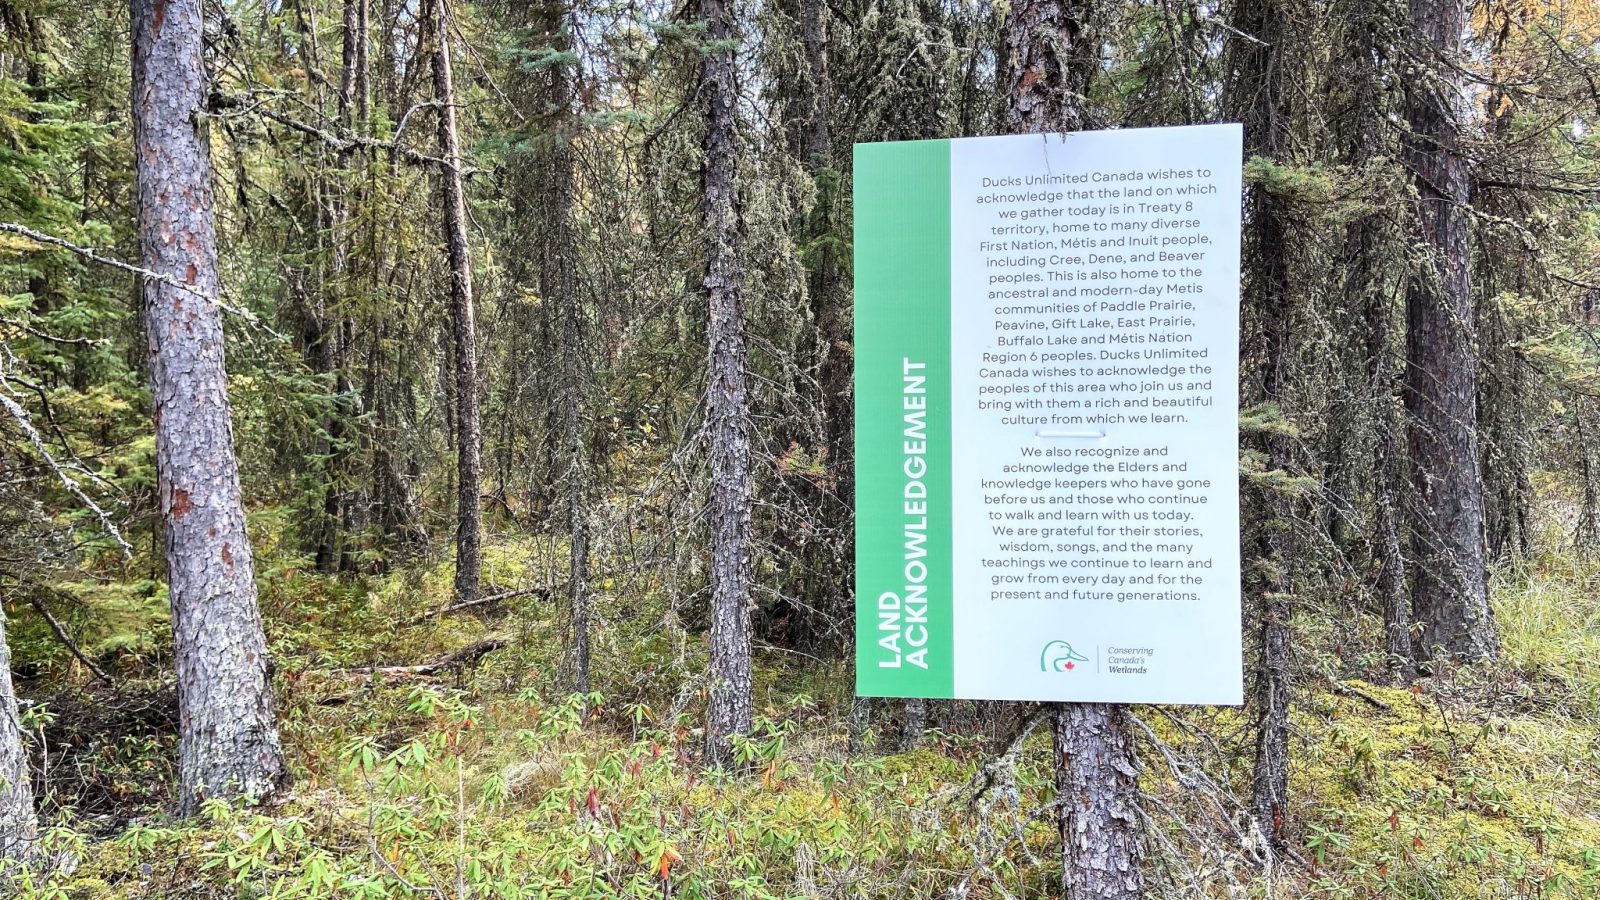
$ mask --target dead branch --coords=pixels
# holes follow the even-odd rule
[[[1333,682],[1333,691],[1338,694],[1359,699],[1376,708],[1385,711],[1392,711],[1391,705],[1361,690],[1343,682]]]
[[[70,493],[95,514],[102,527],[113,539],[121,549],[126,558],[132,558],[133,550],[107,512],[91,498],[80,483],[66,472],[71,466],[58,461],[50,452],[43,438],[33,426],[29,413],[4,390],[0,390],[0,405],[21,430],[29,442]],[[0,387],[4,387],[4,378],[0,375]]]
[[[351,674],[383,674],[429,676],[437,673],[442,670],[474,662],[486,655],[508,645],[510,641],[506,638],[497,636],[484,639],[459,649],[429,662],[413,665],[352,667],[341,672]]]
[[[248,310],[228,303],[219,297],[210,295],[171,276],[163,274],[104,255],[92,249],[78,245],[59,237],[35,230],[13,222],[0,222],[0,231],[16,234],[38,243],[66,250],[92,262],[147,279],[156,281],[200,298],[264,331],[279,341],[286,340],[283,336],[268,326]]]
[[[37,591],[25,590],[30,603],[39,612],[58,639],[74,657],[84,664],[95,677],[106,684],[113,684],[113,679],[80,649],[60,622],[52,614],[38,595]]]
[[[437,617],[475,608],[483,607],[509,599],[532,594],[547,596],[550,591],[550,587],[534,587],[503,592],[472,600],[426,611],[403,622],[402,625],[412,625]]]

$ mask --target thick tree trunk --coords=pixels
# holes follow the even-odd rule
[[[1072,2],[1014,2],[1005,26],[1006,49],[1011,61],[1007,116],[1008,127],[1014,134],[1077,130],[1094,127],[1089,115],[1088,90],[1099,64],[1097,44],[1090,33],[1091,0]]]
[[[1061,843],[1063,896],[1069,900],[1117,900],[1142,896],[1144,845],[1138,810],[1137,760],[1124,706],[1104,704],[1057,704],[1053,711],[1056,779]],[[1097,65],[1088,8],[1050,0],[1024,0],[1013,5],[1005,27],[1005,40],[1012,67],[1008,95],[1008,124],[1014,133],[1072,131],[1093,127],[1086,100]]]
[[[1137,761],[1125,706],[1100,704],[1060,704],[1054,717],[1055,773],[1058,800],[1062,803],[1059,825],[1063,856],[1063,897],[1067,900],[1135,900],[1143,896],[1143,846],[1138,807]]]
[[[457,465],[457,513],[455,603],[469,602],[478,597],[481,567],[481,428],[479,411],[475,311],[466,207],[449,42],[450,0],[434,0],[431,21],[434,45],[432,68],[436,98],[441,105],[438,118],[438,141],[446,163],[442,168],[445,237],[450,268],[452,337],[455,359],[455,422]]]
[[[4,876],[14,864],[31,862],[36,853],[38,822],[34,804],[32,777],[27,750],[20,727],[18,704],[11,677],[9,645],[6,637],[4,612],[0,609],[0,884],[5,884]]]
[[[132,0],[132,88],[140,244],[143,265],[178,284],[147,280],[143,287],[144,320],[148,338],[160,508],[164,524],[180,706],[180,810],[190,815],[205,798],[242,795],[264,800],[277,794],[288,780],[277,729],[234,448],[224,361],[223,329],[218,297],[211,164],[207,142],[199,120],[205,77],[202,68],[202,12],[199,0]]]
[[[753,491],[751,464],[751,433],[746,366],[746,345],[741,296],[743,272],[739,257],[740,223],[737,194],[736,106],[738,102],[734,15],[727,0],[699,0],[699,18],[705,23],[707,48],[701,68],[701,88],[706,118],[704,142],[703,210],[706,244],[705,291],[708,303],[709,379],[707,405],[711,460],[710,525],[712,530],[710,688],[705,734],[707,763],[717,768],[733,764],[731,736],[748,732],[752,718],[751,631],[751,539]]]
[[[1412,277],[1406,290],[1406,368],[1403,387],[1416,500],[1411,507],[1414,566],[1413,612],[1421,627],[1417,650],[1423,658],[1439,655],[1469,659],[1491,659],[1498,655],[1498,634],[1488,601],[1483,498],[1477,428],[1477,371],[1474,350],[1474,306],[1470,295],[1468,229],[1469,171],[1461,149],[1463,111],[1467,104],[1458,68],[1466,19],[1465,0],[1411,0],[1409,10],[1419,58],[1429,61],[1426,76],[1411,80],[1407,100],[1408,135],[1404,154],[1418,194],[1417,225],[1429,258]]]

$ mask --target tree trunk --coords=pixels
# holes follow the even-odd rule
[[[6,637],[4,611],[0,608],[0,876],[7,874],[14,864],[31,862],[35,855],[38,832],[38,822],[34,804],[32,777],[28,755],[20,725],[18,706],[11,675],[9,645]]]
[[[707,406],[711,461],[710,525],[712,530],[710,688],[705,735],[707,764],[724,768],[733,762],[731,736],[748,732],[752,720],[750,540],[752,521],[751,427],[747,389],[746,346],[741,296],[743,274],[739,253],[741,224],[737,196],[736,106],[738,102],[734,15],[726,0],[698,0],[699,17],[706,25],[706,49],[701,66],[701,89],[705,112],[703,192],[702,200],[706,245],[704,288],[708,303],[709,376]]]
[[[824,1],[802,0],[800,12],[801,35],[805,64],[802,83],[805,118],[799,147],[805,168],[817,188],[817,201],[804,230],[805,241],[818,249],[808,273],[808,298],[821,342],[821,357],[816,368],[823,416],[823,444],[827,454],[826,466],[833,479],[831,490],[820,491],[816,513],[825,521],[852,521],[854,488],[853,355],[854,336],[851,304],[837,250],[840,224],[836,217],[844,182],[836,176],[832,151],[832,81],[829,65],[829,12]],[[854,562],[850,528],[839,528],[822,549],[824,574],[819,616],[801,613],[806,619],[818,620],[807,635],[827,631],[832,623],[849,616],[853,608]]]
[[[1385,213],[1375,212],[1355,220],[1346,228],[1343,266],[1347,293],[1357,299],[1365,330],[1364,369],[1371,396],[1367,420],[1374,433],[1372,554],[1378,565],[1375,587],[1385,626],[1386,671],[1391,681],[1408,682],[1415,672],[1411,635],[1412,615],[1407,587],[1403,514],[1406,486],[1401,436],[1406,425],[1400,404],[1399,332],[1394,301],[1385,279],[1386,261],[1402,251],[1385,227],[1389,221]],[[1394,44],[1394,12],[1375,0],[1354,0],[1343,14],[1348,22],[1346,44],[1335,49],[1338,65],[1334,76],[1349,85],[1347,105],[1335,112],[1344,163],[1360,172],[1385,153],[1390,105],[1385,58]]]
[[[918,749],[927,724],[927,700],[920,698],[908,698],[904,704],[904,719],[901,730],[898,748],[900,752],[908,752]]]
[[[1055,775],[1058,800],[1062,803],[1059,824],[1062,856],[1063,897],[1067,900],[1136,900],[1143,896],[1143,847],[1138,808],[1137,762],[1125,706],[1101,704],[1059,704],[1054,717]]]
[[[547,225],[540,268],[541,296],[556,308],[561,349],[561,421],[569,534],[569,587],[573,680],[576,691],[590,692],[590,599],[588,590],[589,536],[588,470],[583,423],[586,392],[583,351],[583,315],[579,291],[575,221],[576,175],[572,132],[575,126],[576,75],[571,64],[559,63],[551,66],[550,103],[556,111],[550,124],[552,151],[547,161]],[[555,50],[570,53],[569,13],[562,7],[554,18]]]
[[[1117,900],[1142,896],[1144,847],[1138,813],[1137,757],[1123,705],[1069,703],[1054,705],[1055,777],[1059,810],[1063,896],[1069,900]],[[1093,127],[1086,100],[1098,61],[1087,8],[1049,0],[1025,0],[1014,5],[1005,25],[1005,40],[1012,67],[1007,102],[1007,121],[1013,133],[1072,131]]]
[[[1005,26],[1006,49],[1012,63],[1007,110],[1007,124],[1012,134],[1078,130],[1093,127],[1089,114],[1088,93],[1093,76],[1099,65],[1098,45],[1090,33],[1091,0],[1081,0],[1077,3],[1028,0],[1014,4]]]
[[[481,429],[479,412],[475,312],[461,152],[457,128],[449,42],[450,0],[433,0],[432,11],[433,40],[432,69],[436,98],[441,105],[438,118],[438,141],[446,163],[442,168],[445,237],[450,268],[452,337],[455,360],[455,422],[457,462],[457,514],[455,603],[470,602],[478,597],[481,566]]]
[[[1406,569],[1402,515],[1405,481],[1399,436],[1404,427],[1404,420],[1395,398],[1398,381],[1390,339],[1392,325],[1387,314],[1374,325],[1374,344],[1381,343],[1383,360],[1374,367],[1374,382],[1379,392],[1376,428],[1378,439],[1375,455],[1376,552],[1379,558],[1378,588],[1385,627],[1385,648],[1389,677],[1398,683],[1408,683],[1415,674],[1415,651],[1412,637],[1413,615],[1406,588]]]
[[[180,811],[191,815],[205,798],[243,795],[258,799],[274,797],[288,781],[277,729],[234,448],[225,370],[222,321],[218,298],[211,164],[207,140],[199,121],[205,77],[202,67],[202,14],[199,0],[132,0],[132,99],[142,265],[176,282],[145,281],[142,310],[148,338],[160,505],[164,526],[180,708]]]
[[[318,372],[330,376],[336,399],[323,423],[327,439],[323,476],[323,515],[315,562],[318,572],[329,573],[351,569],[351,558],[346,543],[352,518],[351,500],[344,488],[350,465],[346,429],[351,386],[346,364],[351,325],[344,300],[350,273],[350,260],[354,237],[349,226],[353,176],[349,170],[354,155],[348,146],[336,152],[334,169],[325,189],[329,194],[331,243],[328,280],[317,288],[322,298],[318,305],[319,337],[317,360]],[[342,43],[336,119],[342,130],[355,131],[355,98],[363,40],[359,0],[344,0],[341,31]]]
[[[1418,650],[1423,659],[1439,655],[1469,659],[1491,659],[1498,655],[1498,634],[1488,601],[1483,500],[1477,428],[1477,373],[1474,352],[1474,308],[1470,293],[1468,230],[1469,172],[1460,148],[1465,95],[1459,70],[1466,17],[1465,0],[1411,0],[1409,10],[1419,57],[1428,62],[1426,75],[1408,82],[1407,113],[1409,128],[1404,157],[1412,172],[1418,197],[1417,219],[1420,241],[1429,255],[1409,281],[1406,293],[1406,368],[1403,384],[1415,494],[1411,519],[1414,559],[1413,613],[1421,628]]]

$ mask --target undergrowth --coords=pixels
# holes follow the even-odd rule
[[[45,838],[54,866],[12,886],[21,898],[547,898],[1032,897],[1052,896],[1055,863],[1047,727],[1021,741],[1012,767],[993,764],[1004,748],[937,732],[915,753],[891,754],[887,738],[848,753],[848,670],[767,650],[757,656],[757,730],[739,744],[741,773],[706,773],[696,759],[703,645],[649,584],[599,585],[594,695],[574,696],[562,690],[565,623],[558,602],[536,592],[472,614],[432,615],[449,590],[449,565],[421,562],[384,576],[339,584],[312,575],[288,556],[264,563],[262,585],[296,787],[288,802],[268,810],[209,803],[195,821],[175,821],[164,812],[172,743],[150,734],[95,750],[114,822],[82,815],[72,772],[54,772],[44,808],[57,821]],[[1295,847],[1268,870],[1257,864],[1234,796],[1248,794],[1248,714],[1240,709],[1139,709],[1155,878],[1167,895],[1336,898],[1600,897],[1600,626],[1600,565],[1553,556],[1499,574],[1494,590],[1505,650],[1497,665],[1439,670],[1408,689],[1375,684],[1344,642],[1373,623],[1357,617],[1342,637],[1297,621],[1306,676],[1296,701],[1292,779]],[[492,546],[488,592],[559,579],[560,546],[527,542]],[[472,668],[433,678],[359,669],[426,660],[493,633],[510,642]],[[46,729],[49,704],[30,708],[30,724]]]

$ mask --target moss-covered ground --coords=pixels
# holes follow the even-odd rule
[[[1024,739],[1012,766],[993,762],[1004,749],[961,726],[1018,711],[935,705],[922,749],[896,754],[897,709],[879,706],[863,752],[849,752],[849,674],[844,666],[764,647],[758,651],[758,730],[740,746],[746,774],[706,773],[697,761],[703,642],[648,580],[600,581],[594,696],[564,692],[565,621],[559,596],[531,592],[468,614],[430,615],[449,596],[449,566],[421,559],[384,576],[337,584],[311,574],[270,540],[272,522],[261,528],[263,603],[274,649],[284,734],[297,776],[291,798],[267,810],[210,804],[196,822],[168,818],[172,741],[157,715],[107,717],[112,734],[62,729],[63,719],[160,693],[160,593],[124,587],[114,599],[143,636],[110,627],[98,640],[152,661],[120,672],[115,692],[87,681],[28,713],[40,734],[65,734],[45,804],[54,869],[14,885],[25,898],[267,897],[1050,897],[1055,869],[1047,728]],[[1600,897],[1600,567],[1558,555],[1500,574],[1494,592],[1506,651],[1495,665],[1444,668],[1405,688],[1372,682],[1377,622],[1357,605],[1303,606],[1298,619],[1290,851],[1268,862],[1237,799],[1249,793],[1251,711],[1139,708],[1154,890],[1169,896],[1368,898]],[[494,543],[486,572],[491,591],[557,582],[559,540]],[[509,642],[470,666],[427,676],[360,669],[425,661],[491,635]],[[68,660],[55,671],[64,683],[75,677]]]

